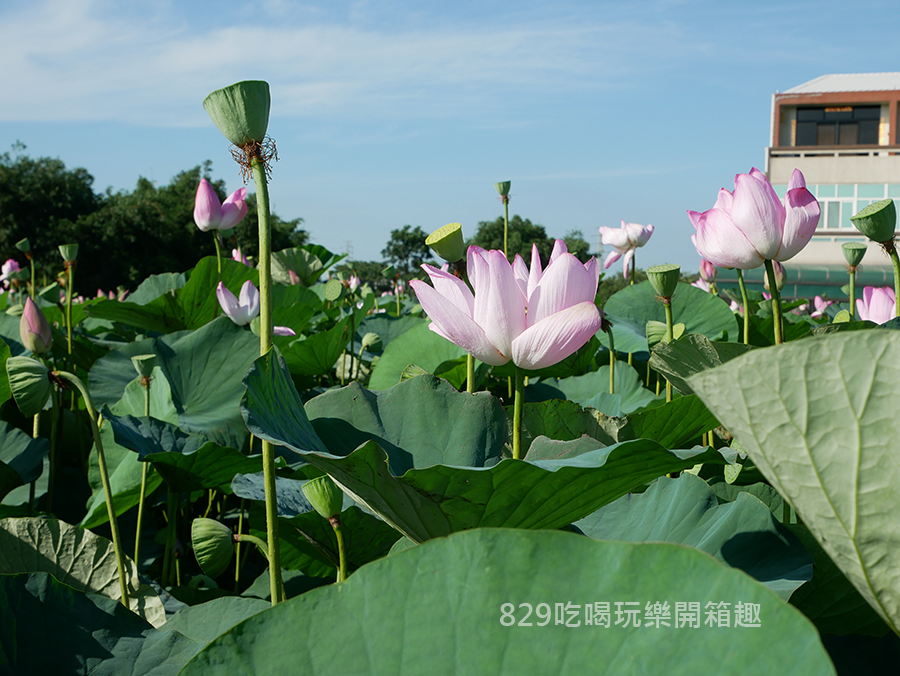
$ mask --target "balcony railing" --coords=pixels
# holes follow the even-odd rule
[[[771,147],[767,149],[770,157],[800,157],[831,156],[835,157],[846,156],[887,156],[900,154],[900,146],[877,146],[867,145],[857,146],[844,145],[840,146],[803,146],[781,147]]]

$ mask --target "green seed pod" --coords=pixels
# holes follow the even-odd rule
[[[495,188],[499,194],[503,197],[507,197],[511,186],[511,181],[505,181],[501,182],[495,183]]]
[[[28,238],[26,237],[17,242],[14,246],[21,252],[26,254],[31,252],[30,242]]]
[[[151,376],[155,365],[156,355],[154,354],[147,354],[143,355],[138,355],[131,358],[133,365],[139,376],[147,378]]]
[[[343,492],[334,482],[330,476],[325,475],[308,481],[302,485],[302,490],[306,498],[323,518],[329,519],[341,513],[343,501]]]
[[[58,247],[60,253],[64,261],[69,262],[75,261],[77,258],[79,248],[79,244],[65,244]]]
[[[217,521],[206,518],[195,518],[192,524],[191,534],[194,553],[202,571],[207,575],[214,578],[222,574],[228,567],[234,550],[234,541],[231,529]]]
[[[665,264],[652,267],[646,271],[650,282],[658,295],[664,298],[671,298],[677,287],[678,282],[680,278],[680,266],[675,264]]]
[[[42,364],[36,360],[29,357],[17,356],[8,358],[6,365],[10,386],[13,397],[21,412],[26,417],[32,417],[43,410],[49,399],[52,389],[52,384],[49,377],[49,370]]]
[[[393,279],[396,274],[396,270],[393,265],[389,265],[382,269],[382,277],[389,279]]]
[[[262,81],[242,81],[211,93],[203,100],[203,106],[216,126],[232,144],[241,147],[251,142],[262,142],[266,134],[270,108],[270,94],[268,82]]]
[[[867,250],[867,244],[860,242],[846,242],[842,244],[842,250],[845,258],[849,266],[855,268],[859,266]]]
[[[462,225],[459,223],[450,223],[438,229],[432,233],[426,238],[425,242],[435,253],[446,261],[452,263],[462,260],[466,254],[466,248],[464,242],[462,231]]]
[[[327,301],[335,302],[341,298],[345,290],[339,279],[333,278],[326,283],[324,289],[324,296]]]
[[[893,240],[896,223],[896,210],[893,200],[889,198],[869,205],[850,218],[856,228],[863,234],[875,242],[884,243]]]
[[[380,352],[383,346],[381,337],[377,333],[369,332],[363,336],[362,343],[362,347],[372,352]]]

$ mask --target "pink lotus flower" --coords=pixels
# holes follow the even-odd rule
[[[732,300],[730,304],[730,310],[733,312],[738,313],[742,315],[744,311],[743,306],[739,305],[736,301]]]
[[[702,213],[687,211],[696,232],[691,238],[701,256],[716,266],[745,269],[751,269],[762,265],[764,260],[786,261],[800,252],[811,239],[819,219],[820,209],[817,201],[807,189],[802,173],[795,169],[790,179],[784,201],[779,200],[766,176],[753,167],[749,174],[738,174],[735,178],[734,193],[721,188],[714,208]]]
[[[699,273],[702,280],[708,283],[711,283],[715,281],[717,277],[717,267],[712,263],[704,259],[702,259],[700,264]]]
[[[871,321],[877,324],[882,324],[895,317],[895,293],[892,287],[876,287],[866,286],[863,291],[862,298],[858,298],[855,303],[856,314],[859,319]]]
[[[219,281],[216,292],[219,303],[223,311],[236,325],[243,326],[249,324],[258,316],[260,309],[260,297],[258,289],[249,279],[242,286],[239,297],[235,297],[233,293]],[[289,336],[296,335],[294,331],[288,327],[274,326],[273,331],[274,335]]]
[[[232,249],[232,259],[238,262],[240,262],[249,267],[251,267],[249,260],[245,254],[243,254],[240,248]]]
[[[355,292],[358,288],[360,284],[360,278],[355,275],[351,275],[348,282],[348,288],[351,293]]]
[[[615,262],[624,255],[623,265],[624,269],[624,278],[628,279],[630,265],[635,249],[645,245],[654,231],[654,225],[643,226],[635,223],[626,223],[622,219],[620,228],[614,228],[603,226],[599,228],[602,238],[602,244],[612,246],[616,249],[608,255],[604,263],[604,269],[608,268]]]
[[[7,259],[0,267],[0,280],[3,284],[4,288],[8,288],[9,284],[9,280],[13,277],[15,273],[19,272],[21,268],[18,262],[14,259]]]
[[[208,181],[204,177],[199,184],[195,198],[194,219],[199,229],[203,231],[216,230],[227,230],[237,225],[247,215],[246,194],[246,188],[241,188],[230,195],[224,203],[220,203],[218,196]]]
[[[474,296],[466,284],[453,275],[426,264],[421,266],[428,274],[434,286],[418,280],[410,282],[422,306],[432,320],[431,330],[463,348],[477,359],[491,365],[501,365],[511,360],[519,367],[532,370],[552,366],[575,352],[600,329],[601,319],[594,301],[599,279],[599,268],[594,257],[584,265],[566,251],[565,243],[557,239],[548,267],[542,271],[537,247],[533,245],[530,271],[519,255],[511,266],[502,251],[487,251],[476,246],[469,246],[467,263],[468,275],[474,289]]]
[[[814,297],[813,303],[816,310],[809,315],[813,318],[823,316],[825,310],[828,306],[833,304],[834,301],[829,300],[827,301],[818,295]]]
[[[712,291],[710,284],[705,280],[702,277],[691,283],[691,285],[700,289],[707,293],[711,293]]]
[[[49,350],[52,345],[52,336],[50,326],[45,316],[29,296],[26,300],[24,309],[20,319],[20,337],[23,345],[33,353],[40,354]]]

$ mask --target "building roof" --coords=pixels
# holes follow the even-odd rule
[[[867,91],[885,91],[900,90],[900,72],[883,73],[833,74],[824,75],[780,93],[783,94],[799,94]]]

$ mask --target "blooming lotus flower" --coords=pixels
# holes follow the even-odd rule
[[[417,279],[410,282],[422,306],[432,320],[431,330],[463,348],[477,359],[491,365],[502,365],[511,360],[519,367],[532,370],[548,367],[571,355],[593,336],[601,325],[600,313],[594,303],[599,277],[599,268],[594,257],[584,265],[567,252],[564,242],[557,240],[548,266],[543,271],[537,247],[533,246],[530,270],[519,255],[511,266],[503,252],[496,250],[487,251],[476,246],[469,246],[467,265],[469,279],[474,289],[474,295],[467,285],[454,275],[426,264],[422,266],[431,279],[433,286]]]
[[[744,310],[743,311],[743,306],[739,305],[736,301],[732,300],[730,303],[730,310],[736,313],[743,314]]]
[[[815,311],[811,313],[810,317],[815,318],[824,315],[825,310],[828,306],[833,304],[834,301],[829,300],[827,301],[821,297],[817,295],[814,299],[813,303],[815,308]]]
[[[49,350],[52,345],[52,336],[50,326],[45,316],[29,296],[26,300],[24,309],[20,319],[20,337],[24,346],[33,353],[40,354]]]
[[[5,288],[9,286],[9,281],[15,274],[21,270],[19,263],[14,259],[7,259],[0,267],[0,280]]]
[[[701,256],[716,266],[743,269],[751,269],[762,265],[765,260],[786,261],[800,252],[810,240],[816,228],[820,213],[818,202],[806,188],[805,179],[799,170],[794,170],[783,202],[779,200],[767,178],[754,167],[749,174],[738,174],[735,178],[735,187],[733,193],[721,188],[714,208],[702,213],[688,211],[688,215],[696,231],[692,240]]]
[[[715,281],[717,277],[717,266],[702,258],[700,265],[699,273],[702,280],[708,283],[711,283]]]
[[[243,254],[240,248],[232,249],[232,259],[238,262],[240,262],[251,268],[249,260],[245,254]]]
[[[246,188],[241,188],[230,195],[224,203],[220,203],[218,196],[208,181],[204,177],[199,184],[195,198],[194,219],[199,229],[203,231],[216,230],[227,230],[237,225],[247,215],[246,194]]]
[[[239,297],[235,297],[233,293],[219,281],[216,292],[219,303],[224,313],[236,324],[240,326],[249,324],[258,316],[260,309],[260,297],[258,289],[249,279],[242,286]],[[296,335],[294,331],[288,327],[276,326],[272,329],[275,335],[288,336]]]
[[[895,293],[892,287],[876,287],[866,286],[863,291],[862,298],[858,298],[855,304],[856,314],[859,319],[871,321],[877,324],[882,324],[895,317]]]
[[[360,284],[360,278],[355,275],[351,275],[348,282],[348,288],[351,293],[355,292],[358,288]]]
[[[712,291],[710,284],[705,280],[702,277],[691,283],[691,285],[700,289],[707,293],[711,293]]]
[[[654,230],[654,225],[643,226],[635,223],[626,223],[622,219],[620,228],[613,228],[604,226],[599,228],[602,238],[602,244],[612,246],[616,249],[608,255],[604,263],[604,269],[608,268],[615,262],[624,255],[623,266],[625,280],[629,277],[630,264],[636,248],[644,246],[651,236]]]

